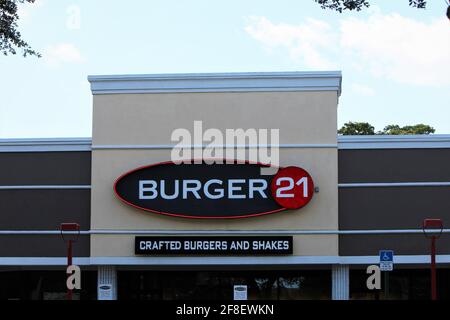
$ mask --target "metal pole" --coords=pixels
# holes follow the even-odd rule
[[[72,240],[68,240],[68,244],[67,261],[67,265],[68,267],[72,265]],[[72,300],[72,290],[70,289],[68,289],[67,294],[67,300]]]
[[[432,236],[431,239],[431,294],[432,300],[437,300],[437,296],[436,279],[436,236]]]

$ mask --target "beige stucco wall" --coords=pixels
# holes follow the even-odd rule
[[[280,128],[280,144],[336,144],[337,109],[337,93],[330,91],[318,92],[263,92],[241,93],[183,93],[149,94],[115,94],[94,96],[93,127],[91,229],[129,230],[320,230],[336,230],[338,226],[337,159],[337,148],[284,148],[280,150],[281,165],[293,165],[302,167],[310,173],[320,190],[305,208],[252,218],[224,220],[204,220],[177,218],[159,215],[132,208],[116,199],[112,190],[115,179],[123,173],[140,166],[170,160],[170,149],[113,149],[109,150],[95,149],[96,145],[160,145],[173,144],[170,140],[172,131],[178,127],[192,130],[194,120],[202,120],[204,130],[211,128],[225,129]],[[91,256],[134,256],[134,235],[93,235],[91,239]],[[338,238],[333,235],[307,236],[294,237],[294,255],[338,255]]]
[[[93,123],[93,145],[128,144],[166,144],[171,143],[170,139],[172,131],[177,128],[186,128],[192,130],[194,120],[202,120],[205,128],[217,128],[223,130],[227,128],[280,128],[280,143],[336,143],[337,111],[337,93],[331,91],[323,92],[263,92],[241,93],[183,93],[161,94],[124,94],[98,95],[94,96]]]

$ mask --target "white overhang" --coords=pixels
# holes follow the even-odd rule
[[[443,148],[450,148],[450,135],[446,134],[431,134],[429,135],[370,135],[364,136],[365,135],[343,136],[338,136],[338,148],[341,149],[428,149],[432,148],[436,149]]]
[[[194,92],[249,92],[294,91],[336,91],[340,96],[341,90],[342,76],[340,71],[322,71],[318,72],[262,72],[240,73],[203,73],[181,74],[153,74],[131,75],[97,75],[87,76],[91,86],[91,90],[94,95],[103,94],[138,93],[171,93]]]
[[[338,136],[338,149],[428,149],[433,148],[437,149],[441,148],[446,149],[450,148],[450,135],[446,134],[433,134],[431,135],[403,135],[393,136],[385,135],[363,136]],[[68,151],[89,151],[97,146],[92,146],[91,138],[49,138],[37,139],[0,139],[0,152],[35,152]],[[280,144],[280,148],[293,148],[312,147],[307,145],[303,146],[287,145]],[[135,145],[123,146],[123,148],[127,147],[131,149],[140,147]],[[153,146],[146,146],[147,149]],[[160,149],[161,146],[154,146]],[[163,147],[172,147],[168,145]]]

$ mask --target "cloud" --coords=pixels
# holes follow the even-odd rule
[[[287,48],[290,58],[297,62],[303,63],[307,66],[316,69],[327,69],[334,68],[334,64],[321,54],[321,50],[326,48],[330,42],[336,42],[333,38],[330,25],[322,21],[308,17],[304,23],[299,25],[292,25],[281,23],[275,24],[264,17],[251,16],[248,20],[248,25],[244,28],[248,34],[260,42],[269,49],[273,49],[277,47]]]
[[[48,47],[44,50],[43,55],[45,62],[49,65],[54,66],[58,66],[65,63],[82,63],[85,61],[81,54],[79,50],[74,44],[70,43],[60,43]]]
[[[450,84],[450,64],[448,60],[450,56],[450,28],[448,20],[444,17],[426,23],[402,16],[396,13],[384,15],[375,9],[367,19],[350,17],[341,20],[337,26],[317,19],[307,18],[303,23],[297,24],[274,23],[265,17],[250,17],[245,28],[246,32],[266,48],[287,50],[289,57],[294,61],[300,63],[302,68],[327,69],[336,69],[336,65],[341,69],[343,65],[360,72],[367,72],[375,76],[407,84],[441,86]]]
[[[375,90],[372,88],[368,86],[361,84],[357,83],[353,83],[351,86],[351,90],[354,92],[359,95],[366,96],[374,96],[375,94]]]
[[[404,83],[422,85],[450,85],[450,65],[449,61],[450,53],[450,26],[447,18],[436,19],[428,24],[396,14],[385,15],[375,14],[366,20],[351,18],[343,20],[340,27],[340,46],[348,59],[356,58],[371,74]]]

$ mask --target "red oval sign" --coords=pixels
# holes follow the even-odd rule
[[[290,207],[281,202],[272,196],[274,175],[261,175],[261,168],[269,165],[257,163],[238,163],[231,164],[225,163],[176,164],[172,162],[165,162],[138,168],[126,173],[117,179],[114,185],[114,190],[118,198],[128,205],[147,211],[159,214],[186,218],[207,219],[220,219],[243,218],[265,215],[283,211]],[[284,171],[280,168],[279,173]]]

